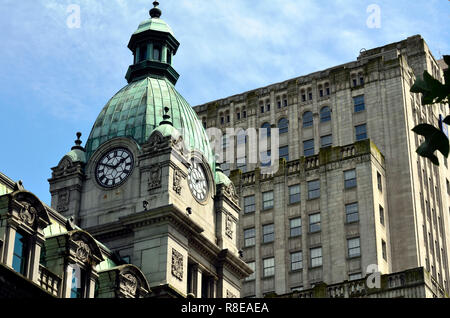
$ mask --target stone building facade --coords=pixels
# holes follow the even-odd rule
[[[420,35],[402,41],[369,50],[362,50],[356,61],[194,107],[205,128],[219,127],[225,136],[227,128],[279,129],[279,149],[270,149],[282,158],[278,172],[271,175],[261,173],[261,165],[246,163],[241,154],[221,166],[237,187],[242,208],[239,226],[240,246],[243,250],[245,260],[256,272],[243,282],[243,295],[260,297],[268,293],[284,294],[296,290],[308,289],[320,283],[333,284],[365,277],[369,266],[376,265],[383,275],[421,267],[431,274],[431,280],[443,290],[449,293],[449,256],[450,178],[447,161],[439,153],[440,167],[435,166],[429,161],[418,156],[415,151],[423,140],[410,130],[419,123],[426,122],[437,126],[439,117],[449,115],[449,109],[443,105],[433,107],[423,106],[419,95],[409,92],[414,82],[425,70],[443,81],[443,71]],[[224,137],[224,146],[235,147],[249,142],[234,136]]]

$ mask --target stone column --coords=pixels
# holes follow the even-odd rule
[[[44,238],[39,236],[37,236],[32,245],[30,250],[29,267],[29,279],[36,283],[38,283],[39,277],[39,270],[40,262],[41,250],[44,243]]]
[[[7,226],[3,251],[3,263],[7,265],[8,267],[12,268],[13,257],[15,238],[16,232],[16,228],[15,228],[10,225]]]
[[[193,270],[193,276],[195,276],[195,285],[193,285],[194,293],[197,299],[202,297],[202,271],[197,265]]]

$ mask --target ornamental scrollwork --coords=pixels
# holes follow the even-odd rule
[[[33,225],[36,218],[37,212],[37,210],[27,202],[22,202],[20,203],[24,206],[20,209],[19,215],[21,220],[28,225],[31,226]]]
[[[137,278],[133,274],[129,273],[122,275],[121,280],[121,285],[124,290],[128,293],[131,294],[135,294],[137,290],[138,282]]]
[[[182,185],[181,183],[183,178],[182,172],[178,169],[175,169],[173,175],[173,190],[179,195],[181,195]]]
[[[82,241],[75,241],[75,245],[76,243],[78,245],[77,249],[74,256],[82,262],[86,262],[88,259],[91,253],[91,250],[88,244]]]

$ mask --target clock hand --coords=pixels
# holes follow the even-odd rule
[[[122,158],[119,162],[113,169],[115,169],[121,165],[121,164],[125,162],[127,158]]]

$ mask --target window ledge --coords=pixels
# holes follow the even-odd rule
[[[289,270],[289,274],[292,274],[299,273],[303,272],[303,268],[295,270]]]
[[[359,256],[350,256],[352,257],[348,256],[345,258],[348,260],[354,260],[359,258],[360,260],[361,256],[362,255],[357,255]]]
[[[301,201],[297,201],[299,202],[289,203],[288,202],[288,206],[297,206],[301,204]]]
[[[267,246],[272,244],[273,246],[274,242],[275,241],[270,241],[272,242],[261,242],[260,245],[263,246]]]

